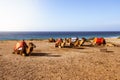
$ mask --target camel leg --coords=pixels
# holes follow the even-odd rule
[[[14,51],[14,54],[20,54],[20,52],[21,51],[18,50]]]
[[[13,51],[12,54],[15,54],[15,51]]]
[[[20,49],[20,55],[25,56],[26,56],[26,48],[23,47],[21,51]]]
[[[64,42],[59,45],[61,46],[59,47],[64,48],[65,44]]]

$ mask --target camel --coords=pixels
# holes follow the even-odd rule
[[[22,49],[20,50],[16,50],[12,53],[15,54],[19,54],[25,56],[29,56],[33,50],[36,46],[37,45],[35,45],[31,42],[29,42],[28,47],[22,47]]]
[[[92,45],[95,46],[97,45],[102,46],[110,46],[108,47],[120,46],[115,44],[114,43],[108,42],[105,42],[107,41],[103,38],[97,38],[95,37],[92,42]]]
[[[55,42],[55,39],[51,38],[49,38],[48,41],[51,42]]]
[[[106,43],[105,39],[103,38],[99,38],[95,37],[93,40],[92,45],[105,45]]]
[[[68,38],[62,39],[60,38],[56,40],[55,47],[63,48],[67,45],[68,46],[70,46],[71,40],[71,38],[66,39]]]
[[[75,42],[77,45],[78,43],[78,38],[73,38],[75,39],[70,38],[66,39],[66,37],[63,42],[62,45],[64,42],[64,46],[66,46],[66,45],[70,47],[73,47]]]
[[[59,38],[58,38],[55,43],[55,47],[57,47],[61,48],[63,43],[63,39]]]
[[[120,46],[113,43],[107,42],[105,45],[106,46],[113,47],[117,46],[115,47],[119,47]]]
[[[28,45],[28,48],[26,48],[26,53],[27,55],[31,55],[31,51],[32,52],[35,47],[36,49],[36,45],[34,45],[31,41]]]
[[[73,47],[75,47],[79,46],[80,47],[81,45],[82,47],[85,42],[89,42],[90,43],[89,46],[110,46],[108,47],[119,46],[109,42],[105,42],[107,41],[103,38],[98,38],[101,39],[97,41],[95,40],[96,38],[91,42],[91,41],[84,38],[81,39],[83,40],[77,40],[73,43],[72,44]]]
[[[78,47],[83,46],[83,45],[86,41],[88,47],[89,46],[98,46],[96,45],[100,46],[104,45],[102,46],[115,46],[117,45],[111,43],[105,42],[107,41],[103,38],[98,38],[98,42],[96,39],[95,41],[96,38],[92,40],[92,41],[88,39],[84,38],[80,39],[82,40],[76,39],[76,41],[72,42],[71,38],[66,38],[63,40],[57,41],[55,45],[55,47],[63,48],[66,47]]]
[[[62,48],[66,47],[64,46],[73,47],[78,47],[83,45],[86,40],[85,38],[82,38],[82,40],[79,40],[78,38],[74,41],[76,42],[72,42],[71,38],[66,39],[66,37],[64,40],[58,43],[57,42],[57,47]]]
[[[77,39],[73,44],[72,42],[72,46],[75,47],[79,47],[83,45],[86,40],[85,38],[82,38],[82,40]]]

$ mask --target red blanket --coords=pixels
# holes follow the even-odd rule
[[[16,50],[23,47],[24,46],[24,42],[20,42],[16,43],[16,44],[14,48],[14,50]]]
[[[103,44],[104,40],[104,38],[96,38],[95,37],[94,42],[99,45],[102,44]]]

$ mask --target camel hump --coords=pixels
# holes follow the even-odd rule
[[[20,48],[21,48],[27,44],[24,42],[17,42],[14,48],[14,50],[16,50]]]
[[[17,42],[14,48],[14,50],[17,50],[20,46],[19,42],[18,44]]]
[[[55,39],[51,38],[49,38],[48,41],[51,42],[55,42]]]
[[[61,38],[58,38],[56,42],[57,43],[59,43],[63,41]]]
[[[93,41],[95,44],[105,44],[105,39],[103,38],[99,38],[95,37]]]

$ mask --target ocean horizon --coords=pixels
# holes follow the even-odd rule
[[[85,38],[100,37],[106,37],[104,38],[113,37],[120,37],[120,31],[23,31],[19,32],[21,31],[17,31],[11,32],[13,31],[9,32],[5,31],[6,32],[1,31],[0,34],[0,40],[19,40],[26,39],[24,40],[31,39],[46,39],[51,38],[51,37],[56,39],[57,38],[65,38],[76,37],[80,38],[85,37]]]

